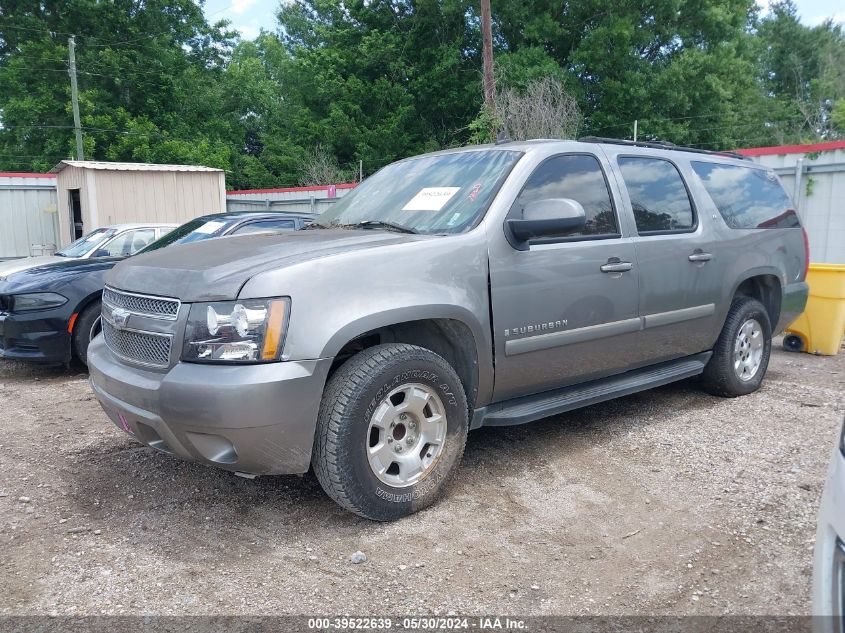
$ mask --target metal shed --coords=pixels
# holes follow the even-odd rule
[[[0,172],[0,259],[23,257],[31,255],[52,254],[57,249],[59,229],[57,210],[56,177],[51,174],[11,172]]]
[[[200,215],[226,211],[225,175],[223,170],[199,166],[65,160],[51,170],[57,177],[58,213],[61,243],[66,244],[92,229],[111,224],[134,222],[182,222]]]
[[[737,151],[758,163],[773,169],[791,195],[796,208],[808,233],[811,261],[818,263],[845,264],[845,140],[812,144],[751,148]]]
[[[244,211],[249,210],[303,212],[319,214],[328,208],[339,198],[349,193],[358,183],[344,183],[315,186],[227,191],[227,211]]]

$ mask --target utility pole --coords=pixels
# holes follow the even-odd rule
[[[634,120],[633,137],[633,141],[637,143],[638,131],[638,120]]]
[[[481,0],[482,54],[483,52],[483,87],[485,103],[492,114],[494,110],[494,80],[493,67],[491,13],[490,0]]]
[[[71,93],[73,114],[77,153],[77,160],[84,160],[84,153],[80,120],[78,98],[77,77],[75,57],[75,38],[72,34],[68,39],[69,53],[69,73],[71,80]]]

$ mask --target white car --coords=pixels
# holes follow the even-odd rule
[[[11,274],[30,268],[71,259],[82,259],[113,256],[127,256],[133,254],[153,241],[169,232],[179,224],[168,223],[134,223],[112,225],[96,229],[59,251],[54,255],[21,258],[0,262],[0,280]]]
[[[820,507],[814,554],[812,601],[812,612],[814,616],[829,616],[814,619],[814,632],[838,633],[843,630],[843,615],[845,615],[845,423],[844,424],[831,458]]]

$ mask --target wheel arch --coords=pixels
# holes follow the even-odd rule
[[[426,348],[443,357],[455,370],[462,382],[470,409],[487,400],[492,390],[492,348],[485,344],[482,327],[470,314],[459,309],[423,309],[419,306],[392,310],[353,321],[336,333],[325,346],[323,357],[335,358],[330,374],[358,351],[383,343],[406,343]]]
[[[88,308],[97,302],[101,301],[102,293],[102,289],[89,293],[78,302],[71,314],[75,314],[77,315],[74,319],[74,326],[68,334],[68,345],[72,356],[75,355],[74,340],[77,331],[76,326],[79,316],[83,312]]]
[[[783,295],[781,280],[777,270],[765,268],[749,271],[735,284],[731,297],[746,296],[759,300],[766,309],[769,318],[773,333],[777,331],[777,325],[780,318]]]

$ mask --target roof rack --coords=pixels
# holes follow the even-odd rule
[[[750,160],[749,158],[738,153],[729,151],[716,151],[680,146],[667,141],[637,141],[591,136],[588,136],[578,139],[579,142],[600,143],[651,148],[656,149],[670,150],[711,155],[735,158],[743,160]]]

